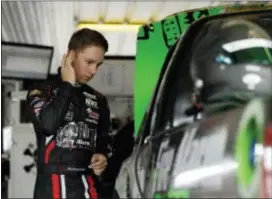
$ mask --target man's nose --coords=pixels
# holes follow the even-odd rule
[[[90,68],[89,72],[91,75],[95,75],[97,71],[97,66],[96,65],[92,65]]]

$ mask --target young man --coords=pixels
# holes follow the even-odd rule
[[[36,135],[38,148],[37,167],[37,177],[34,194],[35,199],[65,198],[69,199],[90,198],[96,198],[98,197],[94,183],[95,176],[100,176],[103,172],[107,165],[108,143],[108,136],[110,124],[110,114],[107,100],[104,96],[92,88],[85,84],[93,78],[104,59],[104,55],[108,48],[107,40],[99,32],[88,29],[81,29],[73,34],[68,45],[68,52],[64,55],[56,78],[34,85],[28,92],[27,99]]]

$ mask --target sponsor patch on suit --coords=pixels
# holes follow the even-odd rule
[[[97,125],[98,123],[98,121],[94,119],[86,118],[85,120],[90,123]]]
[[[92,107],[97,109],[98,108],[98,104],[97,101],[95,101],[89,98],[85,98],[85,102],[88,107]]]
[[[36,116],[38,116],[42,108],[45,104],[45,101],[41,100],[38,101],[37,100],[35,104],[34,102],[33,109],[33,110]]]
[[[99,113],[95,111],[90,108],[89,108],[86,110],[87,112],[88,117],[96,120],[99,120]]]

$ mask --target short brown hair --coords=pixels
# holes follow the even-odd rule
[[[99,32],[98,31],[86,28],[83,28],[73,33],[68,44],[68,50],[80,50],[86,47],[91,45],[96,46],[102,47],[105,51],[106,53],[108,50],[108,43],[105,37]]]

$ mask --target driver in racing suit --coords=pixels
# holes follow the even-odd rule
[[[36,135],[38,153],[37,158],[37,177],[35,185],[34,199],[66,198],[70,199],[91,198],[99,198],[95,183],[107,166],[108,142],[109,142],[108,135],[110,124],[110,114],[107,100],[104,96],[86,84],[95,74],[99,66],[104,61],[104,55],[108,48],[108,44],[105,38],[99,32],[88,29],[81,29],[73,34],[68,45],[68,53],[63,56],[62,63],[57,76],[44,82],[34,84],[30,89],[27,96],[27,101]]]

